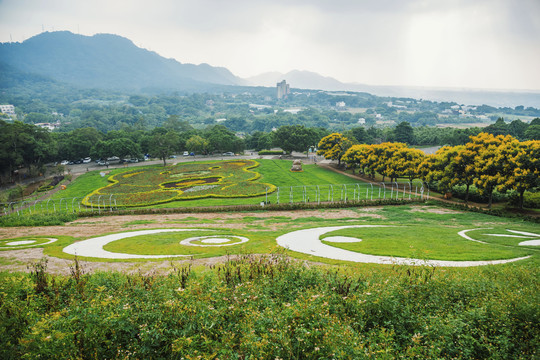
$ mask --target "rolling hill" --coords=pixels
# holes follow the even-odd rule
[[[167,59],[155,53],[135,46],[132,41],[117,35],[101,34],[90,36],[77,35],[67,31],[45,32],[28,39],[21,43],[0,43],[0,62],[5,64],[4,68],[11,68],[19,72],[37,75],[84,88],[100,88],[130,90],[138,90],[148,88],[156,88],[194,90],[210,84],[227,85],[239,85],[243,81],[224,68],[211,66],[207,64],[183,64],[173,59]]]

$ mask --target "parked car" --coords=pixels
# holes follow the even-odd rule
[[[109,164],[109,162],[102,160],[98,162],[98,165],[103,166],[108,166]]]
[[[109,164],[120,163],[121,159],[116,156],[111,157],[107,158],[107,161]]]
[[[188,151],[184,151],[183,154],[183,156],[188,156],[189,155]]]
[[[225,156],[232,156],[236,155],[232,152],[226,152],[221,155]]]
[[[82,162],[86,164],[86,163],[90,163],[91,162],[91,158],[89,157],[85,157],[87,158],[84,158]]]
[[[69,161],[68,160],[64,160],[59,164],[64,165],[68,165],[69,163]]]
[[[195,156],[195,154],[196,153],[192,152],[188,155],[191,156]]]

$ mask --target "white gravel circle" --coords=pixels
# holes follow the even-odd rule
[[[16,246],[32,244],[36,243],[36,240],[22,240],[20,241],[15,241],[7,243],[4,245],[11,246]]]
[[[103,247],[109,243],[118,240],[137,236],[154,234],[158,233],[173,232],[198,231],[212,231],[207,229],[156,229],[152,230],[145,230],[130,232],[119,233],[93,238],[75,243],[68,246],[63,249],[64,253],[85,257],[101,258],[110,259],[153,259],[179,257],[188,257],[194,255],[143,255],[135,254],[115,253],[104,250]]]
[[[454,261],[430,260],[384,256],[379,256],[360,253],[338,248],[323,244],[320,238],[323,234],[334,231],[349,228],[384,227],[391,227],[384,225],[351,225],[347,226],[322,227],[295,231],[279,236],[276,240],[279,245],[293,251],[316,256],[337,260],[365,263],[387,264],[392,265],[422,265],[452,267],[464,267],[488,265],[502,264],[521,260],[529,258],[531,256],[502,260],[480,261]]]
[[[249,239],[245,237],[231,235],[227,235],[225,238],[224,235],[217,235],[215,236],[205,236],[193,237],[185,239],[180,242],[181,245],[196,246],[204,247],[217,246],[228,246],[237,245],[249,241]],[[205,244],[196,244],[192,242],[199,241]],[[240,241],[232,242],[234,240],[238,240]]]
[[[31,247],[47,245],[57,241],[59,239],[53,238],[45,238],[50,241],[43,243],[34,244],[38,241],[36,240],[22,240],[10,242],[5,244],[6,246],[0,247],[0,249],[14,249],[18,246]]]
[[[220,238],[215,238],[211,239],[207,239],[201,240],[201,243],[210,244],[219,244],[226,243],[231,241],[230,239]]]

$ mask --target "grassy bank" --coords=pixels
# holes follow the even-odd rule
[[[248,257],[211,268],[192,269],[187,266],[178,267],[168,276],[98,273],[86,276],[74,263],[71,277],[48,276],[43,264],[34,266],[32,275],[0,273],[0,358],[5,359],[29,359],[44,358],[67,359],[156,359],[160,358],[181,359],[365,359],[421,358],[426,359],[529,359],[537,357],[540,338],[538,299],[538,267],[524,264],[467,269],[449,270],[420,267],[384,267],[366,266],[358,269],[329,267],[307,267],[299,263],[292,263],[278,255],[262,257]]]

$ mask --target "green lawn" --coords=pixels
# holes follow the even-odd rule
[[[105,250],[122,253],[155,255],[176,254],[188,255],[198,258],[221,256],[229,254],[261,254],[282,251],[296,258],[334,264],[352,264],[341,261],[318,258],[314,256],[285,250],[277,246],[276,238],[291,231],[318,227],[352,225],[391,225],[384,228],[350,228],[328,233],[322,236],[323,242],[325,237],[338,235],[352,237],[363,240],[355,243],[326,243],[331,246],[365,254],[439,260],[487,260],[506,259],[532,255],[532,259],[526,261],[539,262],[539,247],[518,245],[525,238],[493,236],[492,234],[516,235],[506,230],[533,233],[538,233],[538,224],[515,219],[508,219],[477,213],[453,211],[432,205],[403,205],[368,209],[360,208],[347,209],[350,215],[346,217],[334,218],[331,210],[316,210],[310,211],[297,218],[286,216],[259,217],[248,215],[241,217],[217,219],[198,219],[196,215],[174,221],[178,228],[186,226],[197,228],[204,224],[205,229],[186,232],[161,233],[122,239],[112,242],[105,246]],[[206,247],[181,245],[182,240],[196,236],[230,236],[248,237],[248,242],[231,246],[210,246]],[[63,247],[76,240],[61,236],[61,241],[44,246],[45,253],[52,256],[72,258],[62,252]],[[160,228],[158,215],[154,221],[127,222],[126,231],[134,230],[128,226],[153,223],[153,228]],[[474,239],[486,242],[485,244],[465,239],[457,233],[464,230],[471,230],[466,234]],[[354,264],[356,266],[369,266],[362,264]]]

